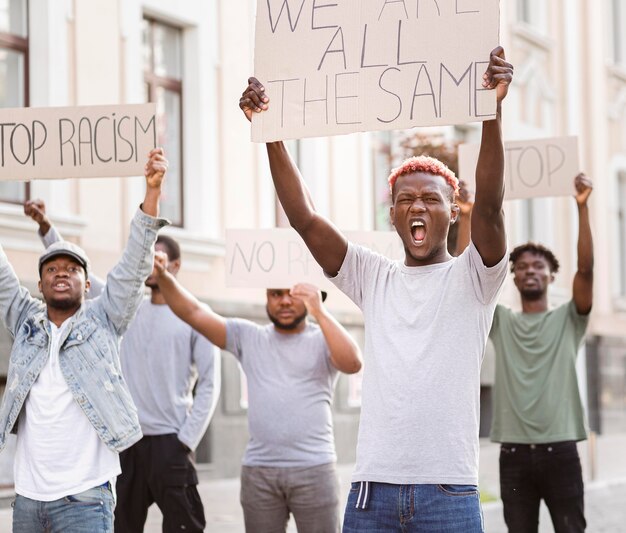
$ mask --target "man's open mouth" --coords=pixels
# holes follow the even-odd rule
[[[426,231],[425,225],[424,221],[420,220],[414,220],[411,224],[411,234],[414,241],[416,245],[421,245],[425,239]]]

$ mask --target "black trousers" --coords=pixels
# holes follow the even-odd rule
[[[148,509],[152,503],[156,503],[163,514],[163,524],[162,529],[164,533],[185,531],[187,533],[204,531],[206,523],[203,506],[197,490],[198,479],[197,474],[186,447],[180,442],[175,434],[154,436],[145,436],[137,443],[120,454],[121,468],[122,472],[117,481],[117,500],[114,527],[116,533],[142,533]]]
[[[544,499],[551,516],[555,533],[573,533],[584,532],[586,525],[584,514],[584,490],[580,460],[575,441],[532,445],[524,444],[502,444],[500,454],[500,479],[501,495],[504,507],[504,518],[510,533],[536,533],[538,529],[540,501]]]

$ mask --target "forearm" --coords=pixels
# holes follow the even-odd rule
[[[145,195],[144,200],[141,205],[141,208],[143,212],[153,217],[159,217],[159,204],[161,192],[161,187],[147,187]]]
[[[582,205],[578,205],[579,225],[579,231],[577,247],[578,260],[577,261],[577,269],[579,273],[591,275],[593,271],[593,265],[594,261],[593,254],[593,243],[591,231],[588,205],[586,203]]]
[[[195,387],[194,399],[192,409],[184,423],[178,434],[179,439],[192,450],[195,450],[206,431],[216,407],[220,392],[220,370],[219,359],[220,355],[218,350],[212,347],[210,348],[215,352],[212,365],[201,372],[197,383]],[[198,360],[194,358],[197,364]]]
[[[173,275],[166,271],[159,276],[158,281],[159,289],[167,304],[176,316],[196,329],[196,325],[192,323],[194,315],[200,311],[200,302],[190,293],[183,287],[179,283]]]
[[[476,187],[474,211],[497,213],[501,212],[504,195],[504,175],[505,159],[501,125],[501,105],[498,104],[496,119],[483,122],[480,150],[476,170]]]
[[[321,329],[327,344],[330,354],[330,358],[333,366],[342,372],[349,374],[356,373],[361,369],[362,363],[360,349],[354,340],[332,315],[323,309],[314,316]]]
[[[292,160],[287,149],[282,141],[266,144],[272,177],[278,198],[292,226],[299,232],[306,228],[313,218],[315,210],[310,194],[298,169]]]
[[[137,308],[143,299],[144,289],[144,282],[152,270],[154,258],[154,245],[159,229],[167,225],[167,221],[150,216],[142,210],[138,210],[130,226],[130,231],[127,244],[119,261],[109,273],[102,293],[96,304],[100,307],[115,326],[119,334],[123,333],[134,316]]]
[[[32,297],[27,289],[21,285],[2,247],[0,245],[0,314],[2,321],[13,337],[15,336],[16,330],[25,318],[30,314],[44,309],[45,305],[39,300]]]

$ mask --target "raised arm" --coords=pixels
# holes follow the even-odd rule
[[[49,219],[46,213],[46,207],[44,201],[40,199],[28,200],[24,205],[24,213],[36,222],[39,227],[38,234],[45,248],[47,248],[52,244],[59,241],[64,240],[56,228]],[[86,295],[86,299],[91,299],[99,296],[102,292],[104,288],[104,281],[92,272],[89,272],[90,287]]]
[[[158,205],[163,181],[168,163],[161,148],[151,150],[145,170],[146,190],[144,200],[132,221],[128,241],[120,260],[108,275],[104,290],[94,305],[101,309],[120,336],[126,330],[143,298],[144,283],[153,268],[154,244],[159,229],[168,224],[166,220],[157,218],[159,211]]]
[[[214,312],[207,306],[202,305],[195,297],[179,284],[175,277],[166,270],[167,264],[167,255],[157,252],[154,265],[157,282],[160,290],[170,308],[178,317],[204,336],[215,345],[222,349],[226,348],[226,319]]]
[[[283,143],[279,142],[266,143],[272,177],[278,197],[292,226],[300,235],[316,260],[326,273],[334,277],[338,272],[345,258],[348,244],[346,239],[331,222],[316,212],[308,190],[297,168]],[[255,78],[249,78],[249,83],[240,100],[239,106],[250,121],[254,112],[261,112],[268,109],[269,100],[261,83]]]
[[[499,47],[492,51],[488,68],[483,78],[483,87],[490,89],[495,89],[497,94],[497,111],[495,119],[483,122],[481,145],[476,170],[476,185],[475,200],[471,220],[471,230],[472,240],[486,266],[494,266],[502,259],[506,251],[506,239],[504,217],[502,207],[504,195],[504,168],[505,164],[501,125],[501,104],[506,95],[513,76],[513,66],[505,60],[504,50]]]
[[[577,175],[574,182],[576,191],[575,197],[578,209],[579,226],[577,250],[577,271],[574,277],[573,286],[573,298],[578,314],[585,315],[591,312],[593,296],[593,243],[590,224],[588,204],[588,199],[592,191],[593,185],[591,181],[585,174],[582,173]]]
[[[326,309],[322,303],[320,291],[314,286],[309,284],[297,284],[290,291],[292,296],[303,300],[308,312],[317,322],[321,329],[329,349],[331,362],[336,369],[347,374],[352,374],[361,370],[362,360],[360,349],[352,337]]]
[[[51,244],[60,240],[62,240],[59,234],[53,227],[46,213],[46,209],[44,201],[40,199],[35,199],[33,200],[29,200],[24,203],[24,214],[28,216],[39,225],[38,235],[46,248]]]

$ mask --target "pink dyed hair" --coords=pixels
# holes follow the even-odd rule
[[[412,173],[419,172],[442,176],[452,188],[455,196],[459,190],[459,181],[453,172],[443,163],[437,159],[427,156],[416,156],[407,159],[398,167],[393,169],[388,179],[390,190],[391,193],[395,183],[400,176]]]

